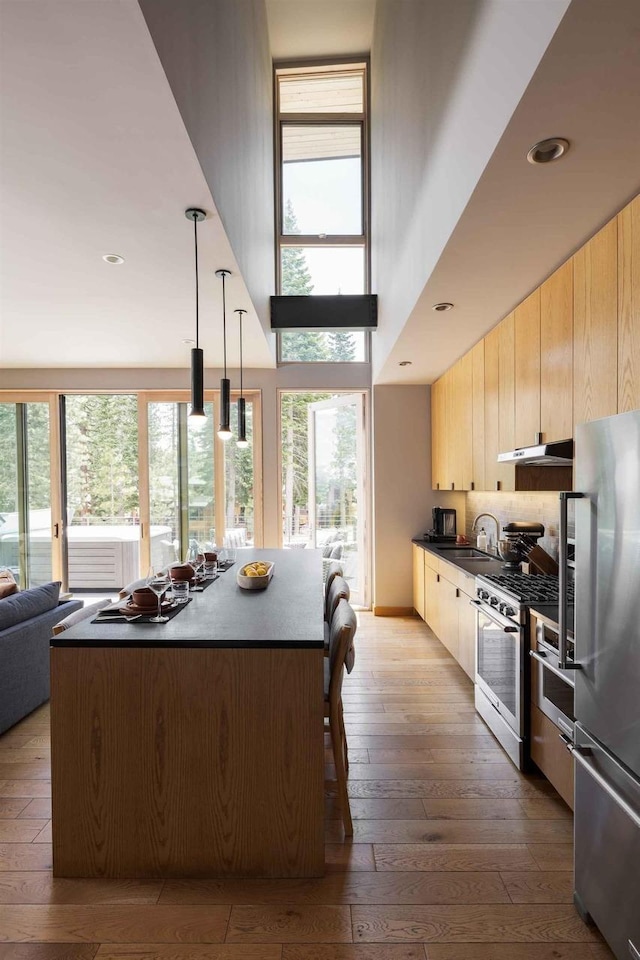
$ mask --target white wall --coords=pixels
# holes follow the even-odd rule
[[[264,0],[139,0],[149,30],[239,265],[254,306],[273,345],[269,324],[269,296],[274,293],[274,233],[272,67]],[[213,270],[226,264],[211,264]],[[190,205],[186,196],[183,207]]]
[[[465,530],[464,494],[438,493],[431,490],[431,455],[430,386],[375,385],[373,389],[373,424],[372,437],[373,473],[373,604],[381,613],[386,608],[412,609],[412,561],[411,538],[422,536],[431,526],[431,510],[434,505],[455,507],[458,511],[458,529]]]

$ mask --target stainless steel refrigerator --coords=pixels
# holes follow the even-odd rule
[[[575,724],[574,742],[569,745],[575,761],[575,905],[582,915],[593,919],[619,960],[640,960],[640,410],[577,426],[575,442],[574,494],[561,495],[561,580],[566,578],[567,498],[575,498],[576,579]]]

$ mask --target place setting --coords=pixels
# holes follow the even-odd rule
[[[142,586],[133,591],[129,597],[121,599],[110,605],[103,608],[91,622],[95,623],[118,622],[153,623],[165,623],[172,619],[191,602],[189,581],[173,577],[171,572],[159,570],[151,567],[146,579],[146,586]]]

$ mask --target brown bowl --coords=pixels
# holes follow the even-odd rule
[[[145,607],[152,608],[157,606],[158,602],[157,595],[148,587],[143,587],[133,591],[132,596],[132,600],[136,607]]]
[[[205,561],[210,562],[217,561],[218,559],[218,554],[215,552],[206,552],[205,551],[204,556]]]
[[[172,566],[169,572],[171,580],[172,579],[180,581],[191,581],[194,577],[195,571],[193,567],[189,562]]]

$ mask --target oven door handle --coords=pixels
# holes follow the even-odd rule
[[[474,606],[482,613],[503,629],[506,633],[519,633],[519,627],[513,625],[513,623],[493,610],[481,601],[477,600],[470,600],[469,603]]]
[[[537,661],[546,669],[547,669],[565,682],[574,689],[575,687],[575,682],[572,677],[568,677],[559,669],[554,666],[547,660],[545,655],[531,649],[529,652],[530,657]]]

